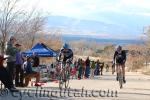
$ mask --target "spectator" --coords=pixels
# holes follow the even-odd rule
[[[23,57],[21,51],[21,45],[19,44],[17,44],[15,45],[18,50],[16,54],[16,61],[15,65],[17,66],[15,66],[16,72],[15,83],[16,87],[22,86],[21,87],[23,86],[23,71],[22,67],[23,61]]]
[[[109,64],[106,64],[106,72],[109,72]]]
[[[76,68],[74,64],[73,63],[69,66],[71,66],[71,74],[73,80],[74,77],[77,78],[76,73]]]
[[[77,72],[78,69],[78,62],[76,61],[75,60],[74,65]]]
[[[38,67],[40,63],[40,61],[37,53],[33,52],[33,58],[32,56],[33,62],[33,67]]]
[[[40,81],[40,73],[38,72],[33,71],[32,68],[31,59],[32,61],[31,57],[27,57],[27,61],[25,62],[24,63],[25,77],[25,86],[28,86],[29,82],[31,79],[31,78],[35,77],[36,79],[35,86],[41,86],[37,83]]]
[[[51,65],[50,71],[50,75],[52,80],[55,80],[56,69],[53,63]]]
[[[86,64],[84,60],[82,60],[82,78],[85,78],[85,76]]]
[[[92,61],[91,64],[91,78],[95,77],[94,76],[95,65],[95,61]]]
[[[112,67],[112,74],[116,73],[115,72],[115,64],[113,62]]]
[[[82,73],[83,69],[83,63],[82,59],[79,59],[78,62],[78,67],[79,65],[78,69],[79,67],[78,72],[78,79],[82,79],[81,78],[83,71]]]
[[[6,51],[6,55],[8,55],[9,56],[7,60],[7,68],[11,76],[12,81],[13,80],[15,76],[15,65],[16,57],[17,49],[14,45],[16,41],[15,37],[13,36],[11,36],[9,42],[8,40]]]
[[[90,61],[88,56],[85,62],[86,66],[85,73],[85,78],[89,78],[90,72]]]
[[[94,72],[95,75],[100,75],[100,63],[98,59],[96,63],[96,68]]]
[[[8,88],[11,92],[18,92],[18,90],[14,87],[12,79],[9,73],[8,74],[8,70],[3,66],[4,60],[7,58],[4,58],[1,54],[0,56],[0,80],[4,85],[7,89]]]
[[[103,75],[103,72],[104,62],[100,62],[100,75]]]

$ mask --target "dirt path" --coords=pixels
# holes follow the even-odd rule
[[[70,88],[68,93],[68,90],[67,90],[62,91],[62,95],[60,96],[60,90],[58,88],[58,83],[52,82],[47,83],[41,90],[43,91],[46,90],[51,91],[57,91],[57,93],[55,92],[55,93],[53,92],[54,96],[51,100],[55,99],[53,100],[134,100],[132,99],[139,100],[150,100],[150,76],[143,75],[138,73],[127,73],[126,76],[127,83],[125,84],[124,85],[123,89],[120,89],[117,81],[115,81],[115,75],[111,75],[110,71],[109,73],[104,73],[104,75],[102,76],[98,76],[93,79],[73,80],[70,81]],[[26,96],[21,98],[23,99],[21,100],[50,100],[50,98],[44,97],[45,98],[39,97],[30,97]],[[5,96],[7,97],[0,97],[0,100],[9,100],[10,96]],[[14,98],[14,97],[10,99],[13,100],[19,100],[19,98]],[[35,91],[35,88],[31,87],[23,89],[34,89]],[[66,92],[64,94],[64,91]]]

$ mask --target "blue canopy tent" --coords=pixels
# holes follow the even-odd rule
[[[57,55],[57,53],[53,50],[47,47],[47,46],[42,43],[37,43],[36,45],[31,48],[31,49],[24,52],[23,54],[26,56],[32,56],[34,52],[35,53],[38,54],[39,57],[56,57]]]

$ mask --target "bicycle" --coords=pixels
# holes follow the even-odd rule
[[[124,88],[123,87],[123,82],[124,84],[123,79],[123,75],[121,63],[120,65],[119,63],[117,67],[119,68],[118,78],[120,89]]]
[[[65,65],[62,61],[58,64],[60,64],[60,68],[59,79],[58,77],[59,81],[59,88],[61,89],[66,88],[64,89],[68,88],[69,84],[70,76],[70,68],[68,67],[70,67],[67,61]]]

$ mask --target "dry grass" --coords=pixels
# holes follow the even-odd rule
[[[145,74],[143,75],[150,75],[150,70],[148,70],[141,73]]]
[[[146,67],[145,66],[142,70],[142,73],[145,75],[150,75],[150,65]]]

